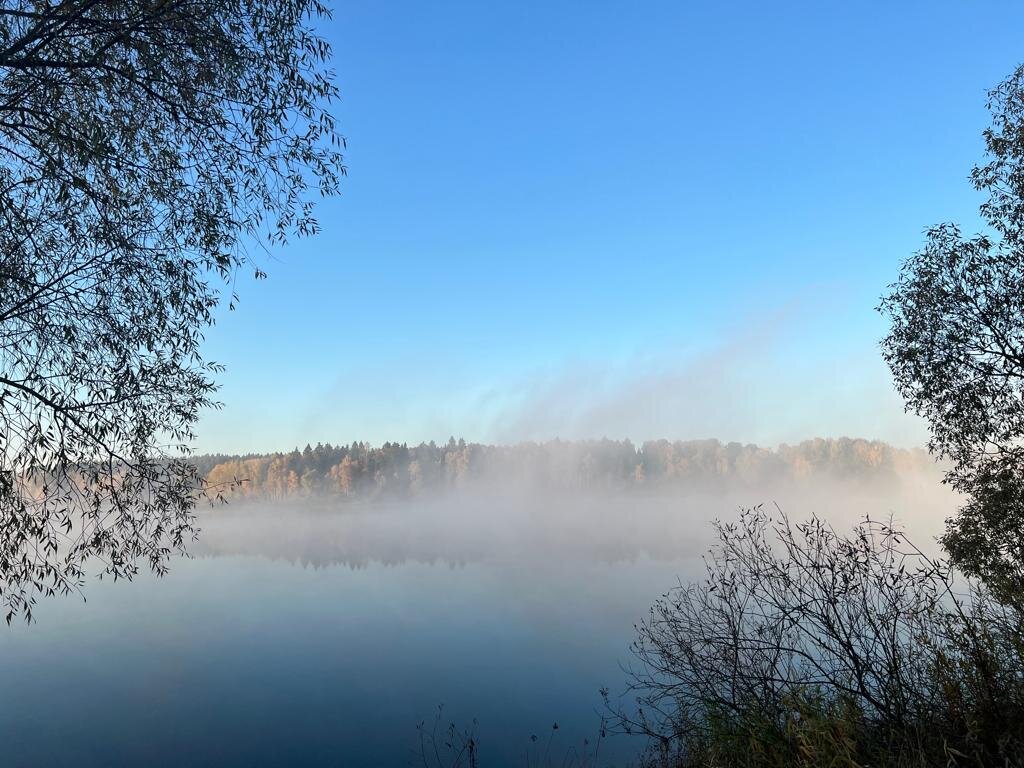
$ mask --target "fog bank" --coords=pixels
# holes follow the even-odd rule
[[[957,497],[941,483],[935,470],[911,470],[884,482],[834,478],[766,483],[759,487],[629,489],[598,493],[592,490],[542,492],[531,488],[478,487],[410,499],[384,499],[354,502],[320,496],[275,502],[257,501],[207,507],[200,511],[201,538],[191,550],[198,556],[253,555],[319,566],[342,565],[357,568],[373,563],[398,564],[408,562],[461,564],[473,562],[531,565],[590,561],[613,562],[646,557],[673,560],[698,559],[713,539],[712,521],[733,519],[741,509],[760,504],[776,505],[795,521],[816,514],[841,529],[848,528],[867,515],[876,520],[894,519],[920,546],[935,551],[934,540],[957,505]]]

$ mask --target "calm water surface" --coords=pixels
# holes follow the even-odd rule
[[[522,765],[533,733],[545,740],[554,721],[560,726],[551,752],[559,754],[598,731],[601,686],[622,692],[634,628],[655,598],[679,580],[701,574],[700,556],[710,539],[707,519],[736,509],[735,499],[607,499],[565,501],[483,500],[323,510],[229,508],[203,514],[203,536],[192,560],[178,560],[165,579],[144,576],[131,583],[90,583],[86,601],[65,599],[40,603],[37,623],[0,630],[3,765],[24,766],[396,766],[417,765],[417,726],[444,704],[444,719],[468,724],[476,717],[484,766]],[[602,764],[624,765],[641,745],[619,736],[602,744]],[[861,500],[846,494],[847,516],[863,511]],[[836,494],[826,493],[813,506],[835,506]]]
[[[360,513],[340,523],[335,517],[312,515],[281,523],[234,512],[209,522],[195,559],[176,562],[168,578],[90,584],[86,598],[43,602],[37,623],[0,632],[0,667],[4,688],[0,733],[8,766],[189,765],[193,766],[362,765],[400,766],[416,764],[417,722],[431,721],[440,703],[446,717],[468,725],[474,717],[487,765],[521,764],[532,733],[546,737],[553,722],[560,724],[554,749],[565,749],[598,731],[601,686],[621,690],[633,627],[654,598],[675,580],[688,553],[616,552],[623,535],[608,537],[612,557],[589,546],[574,550],[546,529],[536,536],[452,525],[451,520],[401,524],[406,511]],[[609,761],[621,764],[637,745],[621,738],[601,746]]]

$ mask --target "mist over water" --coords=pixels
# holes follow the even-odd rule
[[[200,516],[201,538],[191,551],[198,556],[253,555],[317,566],[419,563],[459,565],[476,562],[541,564],[550,558],[611,563],[646,557],[661,561],[700,557],[713,539],[712,520],[729,520],[742,509],[761,504],[776,506],[795,521],[816,514],[839,528],[850,527],[868,515],[874,519],[889,520],[906,529],[920,546],[929,547],[955,508],[956,496],[939,483],[940,472],[913,470],[884,483],[821,478],[737,490],[726,487],[696,491],[664,489],[594,493],[519,491],[504,487],[439,494],[413,500],[389,500],[343,504],[324,498],[284,504],[246,502],[206,508]]]
[[[956,504],[935,471],[907,471],[885,482],[820,478],[749,488],[657,489],[608,492],[526,491],[499,485],[414,498],[342,503],[328,497],[278,503],[246,501],[200,509],[201,539],[191,548],[195,559],[176,561],[168,578],[90,585],[87,605],[75,598],[42,603],[37,624],[0,633],[0,671],[7,689],[0,729],[8,764],[88,766],[160,764],[217,765],[416,765],[417,725],[444,703],[444,720],[479,721],[480,747],[488,765],[519,765],[534,733],[546,738],[554,721],[560,725],[553,749],[567,749],[598,731],[601,686],[621,695],[633,628],[655,598],[680,580],[699,578],[713,518],[730,519],[741,507],[774,502],[795,520],[815,512],[843,529],[864,515],[897,519],[927,549]],[[624,765],[641,745],[615,736],[601,747],[610,762]]]

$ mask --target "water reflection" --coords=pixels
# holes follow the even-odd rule
[[[264,510],[234,506],[205,512],[195,560],[177,562],[169,578],[90,586],[87,604],[71,598],[42,605],[37,624],[0,633],[0,674],[5,682],[0,723],[6,765],[410,765],[416,745],[416,725],[444,702],[448,716],[467,723],[475,716],[487,765],[519,765],[531,733],[544,733],[556,719],[566,748],[597,728],[598,687],[620,690],[633,626],[656,596],[678,579],[697,575],[709,536],[705,521],[717,512],[727,515],[743,501],[719,495],[713,498],[461,499],[368,508]],[[838,521],[872,509],[905,508],[906,515],[937,530],[944,515],[938,497],[925,498],[911,488],[905,495],[870,497],[822,489],[820,498],[803,497],[804,508],[830,509]],[[603,753],[608,762],[624,763],[636,746],[613,740]]]
[[[892,514],[925,544],[940,532],[955,499],[930,475],[905,477],[893,485],[865,487],[855,483],[823,483],[765,489],[758,493],[720,493],[529,496],[466,494],[417,501],[321,506],[314,501],[303,506],[278,507],[243,504],[213,507],[202,514],[202,538],[192,549],[197,556],[256,555],[315,567],[341,564],[360,569],[372,564],[396,565],[408,562],[459,566],[474,562],[581,560],[615,563],[645,557],[663,561],[700,556],[711,541],[711,519],[730,517],[740,508],[763,502],[780,504],[785,511],[797,518],[814,512],[840,527],[851,525],[866,513],[879,518]]]

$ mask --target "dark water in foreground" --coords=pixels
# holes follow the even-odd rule
[[[633,624],[660,590],[673,581],[679,563],[645,556],[614,562],[575,555],[534,559],[498,552],[467,561],[331,563],[291,561],[260,554],[208,554],[176,563],[169,577],[90,585],[87,603],[72,599],[42,604],[37,623],[0,632],[0,677],[3,681],[1,732],[5,765],[104,766],[180,765],[201,766],[367,765],[398,766],[416,764],[417,722],[431,721],[438,704],[445,704],[445,720],[478,721],[481,746],[488,765],[518,764],[534,733],[546,738],[553,721],[560,725],[552,750],[565,749],[598,731],[601,685],[620,689]],[[634,745],[608,742],[601,749],[608,757],[628,755]],[[331,522],[305,524],[312,549]]]
[[[601,686],[622,692],[634,626],[654,599],[678,580],[698,573],[712,512],[665,500],[627,506],[611,500],[575,511],[532,505],[527,512],[493,508],[375,509],[324,514],[232,510],[207,517],[195,560],[176,561],[169,577],[89,584],[86,603],[70,598],[40,604],[37,624],[0,630],[0,741],[4,766],[394,766],[417,765],[417,722],[432,720],[438,704],[445,704],[444,717],[468,725],[474,717],[486,766],[522,765],[533,733],[545,744],[553,722],[560,724],[550,753],[559,755],[598,731]],[[642,745],[624,736],[603,743],[601,764],[623,765]]]

